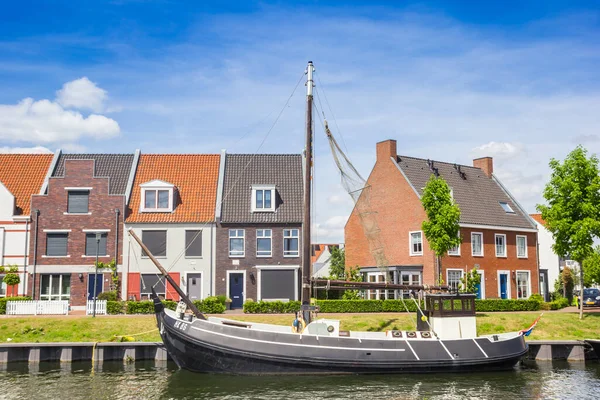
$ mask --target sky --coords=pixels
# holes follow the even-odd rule
[[[528,212],[535,212],[535,205],[543,201],[542,190],[549,177],[548,160],[562,157],[581,143],[592,153],[600,153],[600,1],[404,2],[335,2],[307,0],[303,2],[117,1],[35,1],[6,1],[0,14],[0,152],[93,152],[204,153],[298,153],[303,150],[306,89],[302,80],[307,61],[315,62],[318,113],[315,122],[315,208],[313,240],[324,243],[343,242],[343,228],[353,205],[342,187],[320,122],[323,112],[340,144],[362,175],[367,177],[375,161],[375,142],[395,138],[399,154],[471,165],[474,157],[493,156],[495,173]]]

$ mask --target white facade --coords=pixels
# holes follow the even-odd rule
[[[144,231],[166,231],[166,256],[155,257],[168,272],[181,274],[178,283],[183,291],[188,295],[188,274],[201,274],[202,299],[215,294],[214,284],[215,262],[215,241],[216,227],[214,223],[137,223],[129,224],[125,223],[125,227],[123,248],[124,248],[123,260],[124,270],[122,281],[122,297],[126,300],[129,284],[130,274],[159,274],[158,269],[148,257],[142,255],[141,248],[133,238],[127,233],[130,228],[142,240]],[[196,231],[201,229],[202,247],[202,256],[186,256],[186,231]]]
[[[550,292],[554,291],[554,284],[557,279],[560,272],[559,261],[559,256],[555,254],[552,248],[554,241],[552,234],[541,224],[537,221],[535,221],[538,231],[539,255],[539,266],[540,270],[548,270],[548,286]]]
[[[15,207],[15,197],[0,181],[0,265],[5,267],[17,265],[21,282],[18,286],[18,294],[22,296],[25,292],[27,276],[26,271],[29,243],[28,244],[30,225],[29,220],[30,216],[18,216],[14,215]],[[6,285],[1,282],[2,287],[0,294],[2,297],[6,295]]]

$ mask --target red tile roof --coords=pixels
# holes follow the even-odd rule
[[[0,181],[15,197],[15,215],[30,215],[31,195],[39,193],[46,176],[53,157],[53,154],[0,154]]]
[[[207,222],[214,221],[219,171],[220,155],[203,155],[191,154],[183,155],[167,154],[142,154],[139,160],[129,205],[130,211],[126,221],[130,223],[172,223],[195,222]],[[140,212],[141,190],[140,185],[153,180],[161,180],[175,185],[177,193],[174,212]]]
[[[541,214],[530,214],[530,217],[534,219],[537,222],[543,226],[545,226],[545,221],[543,219]]]
[[[325,250],[328,247],[339,247],[339,245],[337,244],[312,244],[313,248],[312,251],[311,260],[311,264],[314,264]]]

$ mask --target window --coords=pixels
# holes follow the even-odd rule
[[[275,185],[252,185],[252,212],[275,212]]]
[[[156,190],[144,189],[144,209],[146,210],[167,211],[171,211],[169,204],[169,190]]]
[[[63,257],[68,255],[67,251],[68,235],[67,233],[47,233],[46,238],[46,256],[55,257]]]
[[[376,299],[382,300],[389,299],[394,299],[394,290],[375,289],[377,290],[367,290],[367,298],[375,300]],[[375,282],[380,283],[385,283],[385,277],[384,273],[378,272],[367,272],[368,282],[375,283]],[[393,280],[390,276],[389,282],[393,282]]]
[[[94,233],[86,233],[86,243],[85,256],[95,256],[96,254],[97,245],[96,234]],[[107,256],[107,233],[102,233],[101,236],[98,247],[98,256]]]
[[[421,255],[423,254],[422,233],[421,231],[417,231],[415,232],[410,232],[410,255],[412,256],[417,255]]]
[[[483,234],[481,233],[471,233],[471,238],[472,256],[482,256],[484,255],[483,246]]]
[[[245,235],[245,231],[242,229],[229,229],[229,257],[244,257],[245,253],[245,240],[244,242]]]
[[[299,229],[284,229],[284,248],[283,253],[284,257],[299,257]]]
[[[257,241],[257,249],[256,253],[257,257],[271,257],[272,253],[272,229],[259,229],[256,231]]]
[[[185,247],[186,245],[185,253],[185,257],[189,258],[194,257],[202,257],[202,230],[185,230]]]
[[[504,202],[499,202],[500,205],[506,213],[515,213],[511,206],[508,203]]]
[[[499,257],[506,257],[506,235],[502,234],[495,234],[495,240],[496,256]]]
[[[448,255],[456,256],[460,256],[460,244],[456,246],[455,246],[448,250]],[[460,231],[459,231],[457,236],[460,237]]]
[[[140,299],[149,299],[152,292],[153,287],[156,293],[161,299],[165,299],[166,295],[166,281],[167,280],[156,274],[140,274]]]
[[[167,230],[160,231],[156,231],[152,230],[150,231],[142,231],[142,241],[148,249],[153,256],[158,257],[166,257],[166,248]],[[148,254],[144,251],[142,249],[142,256],[147,258]]]
[[[0,297],[6,297],[7,286],[6,283],[3,282],[5,275],[0,275]]]
[[[51,275],[45,274],[41,276],[40,299],[43,300],[70,300],[70,275],[61,275],[57,274]]]
[[[517,257],[520,258],[526,258],[528,257],[527,250],[527,236],[518,235],[516,236],[517,248]]]
[[[89,191],[68,191],[68,200],[67,213],[88,213],[89,209]]]
[[[458,270],[448,269],[447,272],[447,284],[450,291],[455,292],[459,290],[461,284],[461,280],[463,276],[463,272],[462,270]]]
[[[529,271],[516,271],[517,283],[517,299],[525,299],[529,298],[530,294],[529,277]]]

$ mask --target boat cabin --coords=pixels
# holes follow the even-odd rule
[[[475,311],[475,294],[447,294],[427,294],[425,297],[425,307],[423,311],[423,315],[428,318],[429,323],[423,320],[417,312],[418,324],[418,330],[432,330],[441,339],[477,338]]]

